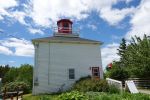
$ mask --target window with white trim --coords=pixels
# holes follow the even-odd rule
[[[69,79],[75,79],[75,69],[71,68],[67,71],[69,71]]]

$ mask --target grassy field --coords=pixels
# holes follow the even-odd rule
[[[116,94],[100,93],[101,92],[88,92],[90,93],[85,93],[85,95],[87,98],[87,100],[150,100],[150,95],[142,94],[132,94],[128,93]],[[60,99],[59,96],[60,95],[43,95],[33,96],[30,94],[25,95],[23,96],[23,100],[83,100],[82,98],[80,99],[67,99],[69,98],[63,99],[65,98]],[[66,96],[65,94],[64,96]]]

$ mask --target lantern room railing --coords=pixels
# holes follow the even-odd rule
[[[67,27],[54,27],[53,29],[54,33],[61,33],[59,34],[63,33],[66,34],[64,33],[69,34],[78,34],[80,30],[78,29],[71,28]]]

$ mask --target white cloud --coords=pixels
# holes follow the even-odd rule
[[[114,40],[119,40],[123,38],[123,36],[112,35],[111,38]]]
[[[33,7],[33,12],[31,12],[31,15],[35,23],[42,26],[47,26],[52,25],[52,22],[56,22],[59,18],[60,17],[66,17],[79,19],[86,18],[88,16],[86,12],[89,10],[86,4],[83,3],[85,2],[81,2],[85,0],[82,0],[54,0],[56,1],[52,0],[44,0],[44,3],[43,0],[34,0],[32,1]]]
[[[0,20],[3,20],[4,19],[0,14]]]
[[[88,24],[87,27],[93,29],[91,30],[96,30],[97,28],[97,26],[93,24]]]
[[[4,46],[1,46],[0,44],[0,53],[3,54],[8,55],[12,55],[13,53],[10,49]]]
[[[32,0],[30,4],[32,4],[33,9],[31,12],[31,16],[34,21],[37,25],[46,26],[52,25],[52,23],[56,22],[59,18],[63,17],[72,18],[78,20],[85,18],[86,18],[89,16],[89,12],[93,11],[94,10],[98,12],[100,17],[105,20],[111,25],[116,25],[121,21],[127,16],[131,14],[134,10],[134,8],[133,7],[129,8],[118,9],[116,8],[112,8],[112,6],[120,2],[124,2],[128,3],[132,1],[130,0],[60,0],[45,0],[43,3],[43,0]]]
[[[7,61],[10,63],[15,63],[15,61]]]
[[[126,38],[129,39],[131,39],[131,37],[136,35],[137,36],[143,37],[144,34],[150,35],[150,0],[142,0],[140,4],[137,8],[137,9],[132,17],[131,21],[130,22],[132,26],[130,31],[126,34]]]
[[[134,0],[126,0],[127,5],[128,4]]]
[[[13,7],[17,5],[17,1],[15,0],[0,0],[0,8],[8,8]]]
[[[3,18],[3,16],[9,16],[10,18],[11,14],[9,14],[8,9],[8,8],[12,8],[18,5],[18,4],[16,0],[0,0],[0,15],[1,19],[0,17],[1,21]]]
[[[44,32],[40,29],[28,28],[29,32],[33,34],[44,34]]]
[[[109,7],[105,8],[102,8],[101,10],[100,17],[107,21],[110,25],[116,25],[121,21],[127,16],[131,15],[135,9],[136,8],[130,7],[132,8],[124,8],[120,10],[118,9],[113,9]]]
[[[23,39],[9,38],[5,40],[2,40],[0,41],[1,45],[6,47],[10,49],[12,49],[13,47],[14,51],[15,52],[10,51],[13,52],[11,54],[15,56],[22,56],[33,57],[34,53],[34,48],[32,44],[30,44],[32,43],[28,41]]]
[[[69,18],[75,20],[80,20],[88,17],[91,11],[97,11],[99,14],[99,16],[111,25],[118,25],[119,22],[123,20],[126,16],[130,15],[134,10],[134,8],[133,7],[129,8],[118,9],[116,8],[112,8],[112,6],[120,2],[124,2],[128,3],[132,1],[133,0],[43,0],[27,0],[27,3],[25,4],[20,4],[20,6],[16,0],[3,0],[1,4],[0,5],[0,20],[3,20],[3,15],[10,17],[13,19],[17,20],[22,24],[28,26],[32,26],[34,22],[35,27],[36,26],[43,27],[49,27],[55,24],[58,19],[63,18]],[[18,11],[9,11],[5,9],[7,8],[12,8],[17,6],[19,6],[23,7],[22,10]],[[28,25],[25,20],[26,17],[31,18],[33,22],[30,22]]]
[[[102,48],[101,50],[102,54],[102,59],[103,67],[104,69],[107,65],[115,60],[115,61],[118,60],[119,60],[119,56],[117,54],[118,51],[117,50],[119,46],[119,44],[117,43],[111,43],[113,44],[109,44]]]
[[[24,25],[28,25],[25,21],[25,17],[27,16],[25,12],[17,11],[13,12],[12,13],[12,17],[19,21],[20,23]]]

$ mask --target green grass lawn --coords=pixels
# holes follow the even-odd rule
[[[31,94],[27,94],[23,96],[23,100],[58,100],[57,97],[57,95],[40,95],[34,96]]]
[[[87,100],[150,100],[150,95],[142,94],[132,94],[128,93],[116,94],[112,94],[101,92],[87,92],[89,93],[85,93],[85,95],[87,98]],[[23,96],[23,100],[83,100],[82,98],[80,99],[68,99],[69,98],[71,97],[70,94],[68,98],[67,96],[68,94],[67,93],[63,93],[66,98],[66,99],[62,98],[63,99],[57,98],[60,96],[58,95],[43,95],[33,96],[30,94],[25,95]]]

